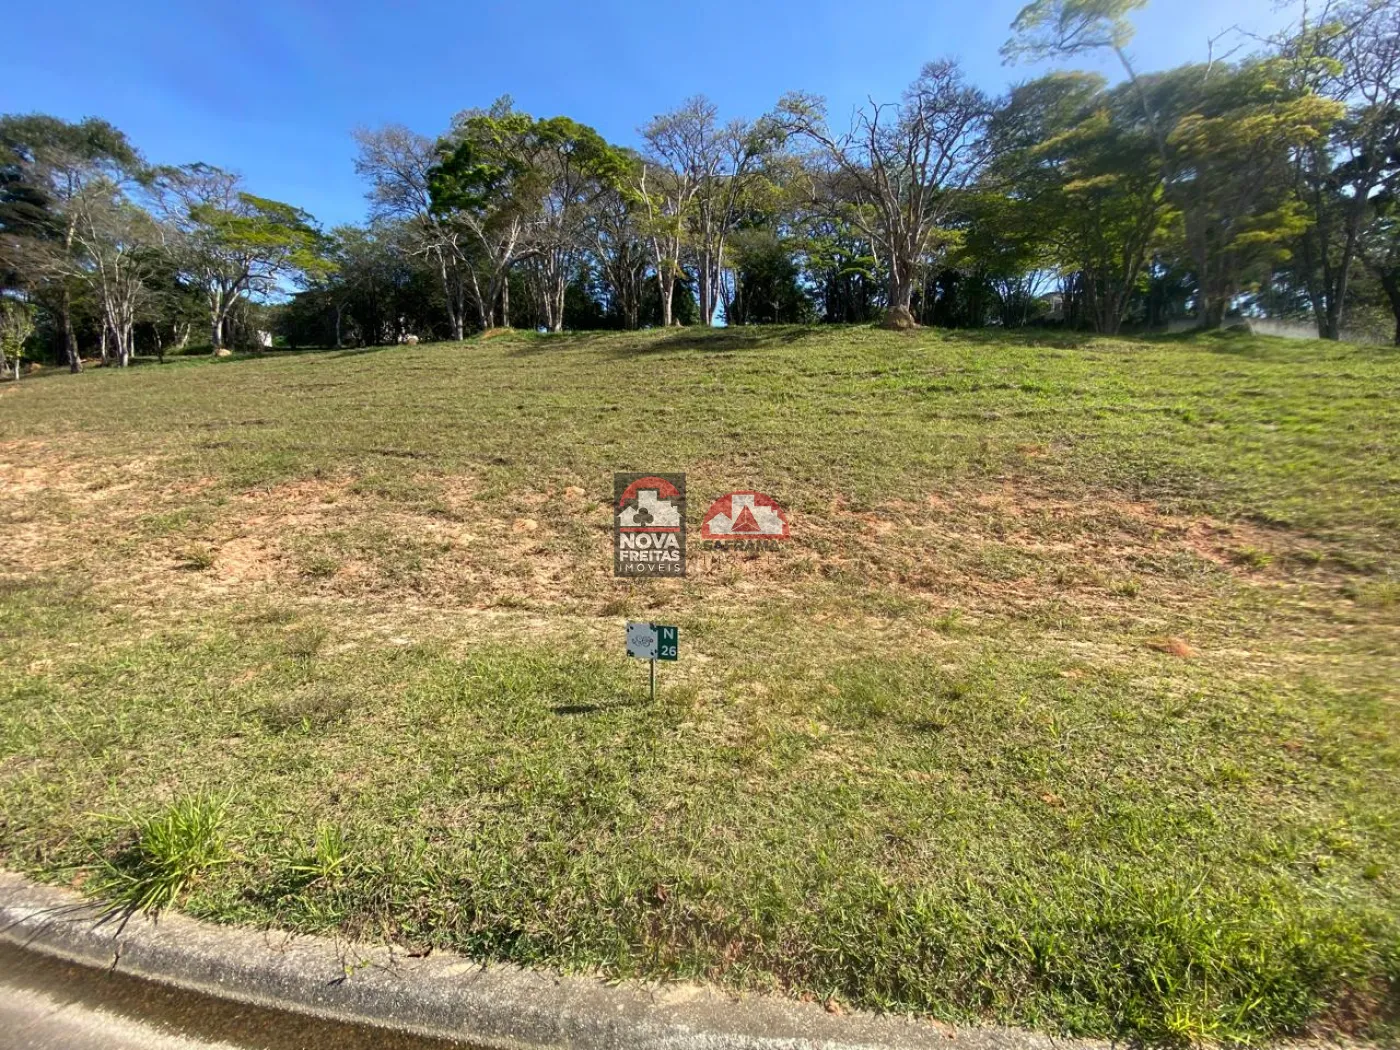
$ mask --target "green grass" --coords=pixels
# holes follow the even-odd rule
[[[97,887],[115,910],[155,912],[175,902],[194,882],[228,859],[222,832],[227,801],[204,795],[180,798],[157,814],[134,824],[130,846],[111,860],[104,857]]]
[[[1149,1040],[1238,1042],[1335,1032],[1393,1039],[1400,951],[1400,357],[1380,349],[1242,338],[1130,340],[797,328],[547,337],[512,335],[460,344],[181,362],[34,380],[0,392],[0,854],[10,866],[144,907],[172,904],[203,917],[359,936],[577,971],[696,978],[862,1007]],[[614,470],[687,471],[694,526],[709,500],[735,487],[770,492],[792,510],[793,543],[777,553],[692,552],[688,579],[644,584],[612,579],[608,506]],[[662,668],[660,701],[646,701],[645,667],[621,656],[624,617],[679,623],[682,661]]]

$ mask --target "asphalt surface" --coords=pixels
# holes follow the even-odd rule
[[[462,1050],[467,1044],[453,1043],[253,1007],[170,988],[129,976],[73,965],[0,943],[0,1050],[371,1050]]]

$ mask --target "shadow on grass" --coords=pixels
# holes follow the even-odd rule
[[[175,367],[180,368],[208,365],[224,367],[252,362],[326,355],[332,359],[363,356],[385,350],[411,349],[402,343],[389,345],[348,348],[321,347],[283,348],[260,351],[237,351],[227,358],[215,358],[208,352],[169,354],[163,359],[152,356],[135,356],[126,369],[97,361],[85,361],[81,374],[127,373],[155,368]],[[21,387],[30,383],[74,375],[66,365],[44,365],[34,371],[24,373],[19,383]],[[13,377],[0,377],[0,389],[15,386]]]
[[[573,717],[621,711],[636,707],[640,704],[639,700],[628,697],[618,697],[611,701],[596,703],[574,703],[557,705],[551,708],[551,712],[557,716],[564,717]]]
[[[530,330],[502,332],[491,337],[492,342],[504,340],[508,357],[533,357],[566,347],[570,349],[604,347],[602,356],[615,359],[628,358],[672,351],[691,350],[714,353],[722,353],[795,343],[821,331],[821,327],[771,326],[756,326],[741,328],[711,328],[693,326],[665,332],[657,329],[572,331],[560,333],[541,333]]]
[[[261,351],[237,352],[231,357],[210,359],[213,363],[223,366],[240,363],[324,355],[331,359],[354,358],[391,350],[407,350],[413,348],[405,344],[387,344],[382,345],[359,347],[308,347],[292,349],[274,349]]]
[[[824,330],[820,327],[774,326],[747,326],[740,328],[681,328],[661,336],[614,348],[606,355],[615,358],[625,358],[677,351],[696,351],[721,354],[795,344],[818,335]]]
[[[505,356],[512,357],[536,356],[559,350],[563,346],[570,348],[588,348],[600,343],[614,342],[619,339],[639,335],[639,332],[617,329],[571,330],[556,333],[542,332],[532,329],[495,329],[488,335],[478,334],[471,339],[477,344],[505,346]]]
[[[1012,345],[1064,349],[1083,349],[1096,340],[1104,338],[1090,331],[1048,327],[1003,328],[999,327],[969,328],[936,328],[929,326],[918,331],[922,333],[937,332],[942,340],[983,345]]]

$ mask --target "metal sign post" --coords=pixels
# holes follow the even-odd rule
[[[662,625],[649,622],[628,622],[626,626],[626,652],[629,657],[649,660],[650,698],[654,702],[656,698],[656,661],[676,661],[678,657],[678,627],[670,625]]]

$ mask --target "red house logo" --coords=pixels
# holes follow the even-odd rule
[[[790,538],[789,524],[786,513],[776,501],[762,493],[751,491],[733,491],[712,502],[702,522],[701,539],[711,541],[769,541],[786,540]]]

